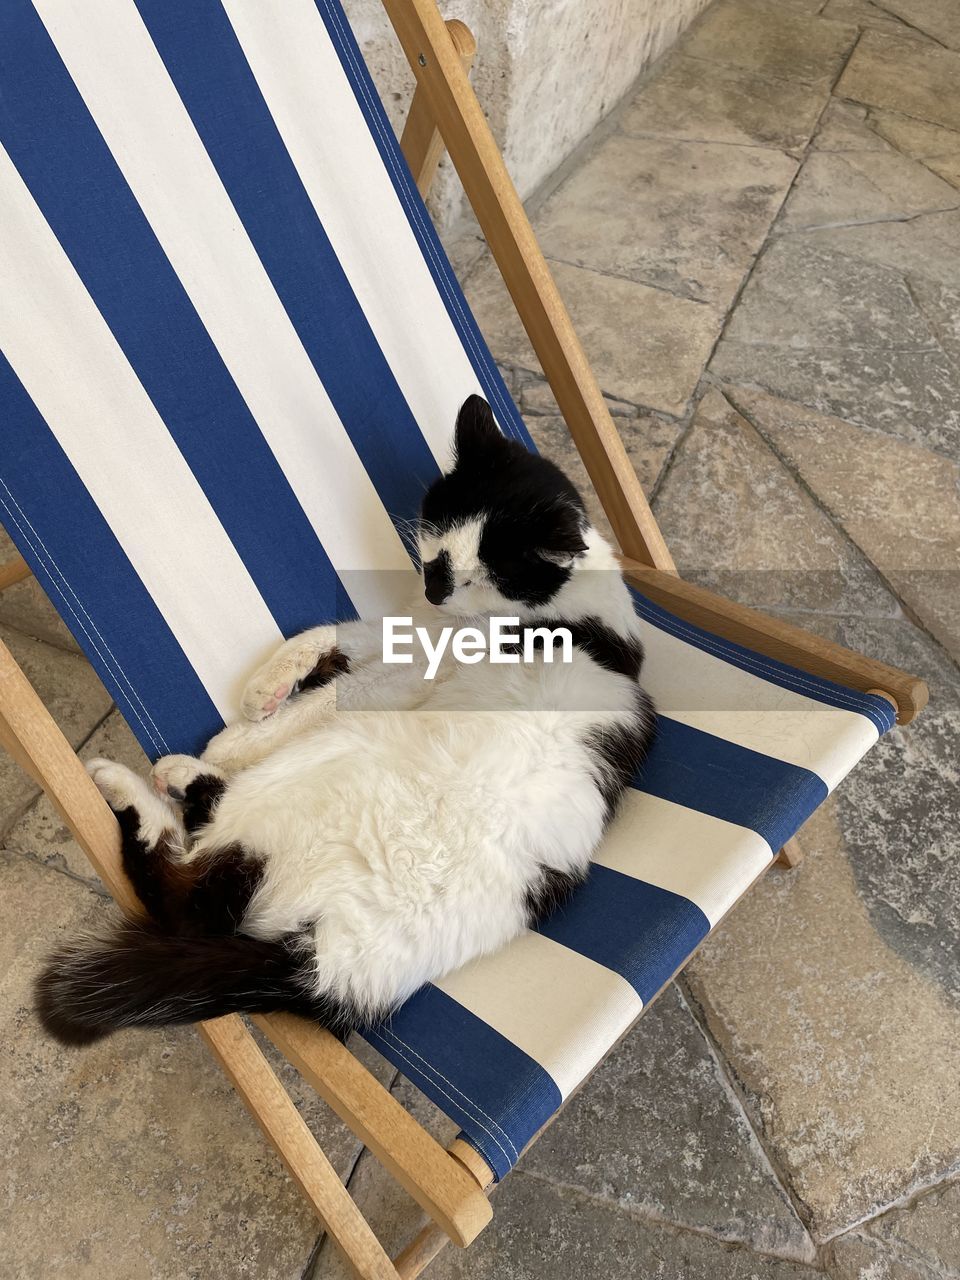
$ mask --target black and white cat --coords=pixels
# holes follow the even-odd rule
[[[557,467],[500,434],[486,401],[471,396],[455,424],[455,465],[426,493],[418,534],[424,575],[410,616],[432,632],[456,619],[479,623],[493,615],[520,618],[520,628],[569,628],[573,660],[547,662],[542,644],[533,662],[463,664],[446,652],[434,679],[425,680],[425,656],[405,665],[384,664],[381,620],[318,627],[287,641],[247,685],[242,719],[214,737],[200,760],[174,754],[156,762],[152,786],[122,765],[97,758],[88,769],[121,822],[124,867],[150,917],[142,922],[120,921],[103,937],[81,939],[52,957],[38,984],[39,1011],[47,1029],[64,1043],[84,1044],[121,1027],[185,1023],[233,1012],[297,1011],[339,1031],[380,1018],[423,984],[505,944],[560,903],[583,878],[620,795],[645,756],[655,722],[651,703],[638,684],[642,652],[632,603],[611,547],[589,523],[579,493]]]

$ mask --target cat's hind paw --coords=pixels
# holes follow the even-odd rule
[[[129,808],[142,808],[146,797],[147,802],[156,800],[144,780],[124,765],[97,756],[86,763],[86,770],[113,811],[120,812]]]
[[[183,801],[188,786],[199,776],[215,772],[209,764],[191,756],[180,754],[173,754],[162,757],[152,766],[151,777],[154,789],[160,796],[168,796],[177,801]]]

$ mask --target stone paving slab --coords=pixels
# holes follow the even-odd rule
[[[823,112],[812,142],[812,150],[825,152],[868,151],[888,152],[894,149],[892,143],[880,136],[870,125],[871,111],[860,104],[831,98]]]
[[[79,647],[37,581],[32,576],[0,592],[0,624],[6,624],[32,637],[79,653]],[[0,526],[0,565],[4,564],[16,554],[16,548],[4,529]]]
[[[111,698],[85,659],[78,655],[34,640],[6,626],[0,625],[0,636],[71,744],[78,746],[110,710]],[[0,835],[31,798],[39,794],[39,789],[6,753],[0,752]]]
[[[4,1155],[5,1216],[2,1273],[21,1280],[45,1280],[60,1275],[83,1278],[148,1276],[153,1280],[255,1276],[260,1280],[298,1280],[317,1234],[317,1222],[193,1029],[122,1033],[83,1051],[65,1051],[41,1035],[32,1012],[32,984],[42,959],[56,942],[100,917],[106,905],[81,884],[15,855],[1,853],[0,1012],[4,1052],[0,1057],[0,1126]],[[322,1138],[328,1155],[345,1176],[357,1155],[358,1144],[316,1098],[298,1086],[289,1067],[284,1082],[297,1088],[306,1120]]]
[[[938,1280],[960,1276],[960,1184],[953,1182],[920,1196],[904,1208],[894,1209],[835,1242],[831,1251],[831,1274],[838,1280],[862,1280],[865,1275],[871,1280]]]
[[[689,965],[685,978],[742,1091],[775,1164],[788,1178],[815,1239],[828,1239],[956,1168],[960,1157],[960,980],[954,960],[960,945],[960,905],[950,886],[955,877],[960,809],[954,746],[960,727],[960,700],[953,665],[909,623],[845,618],[830,629],[832,638],[918,673],[931,683],[932,703],[915,725],[896,729],[869,755],[800,833],[806,861],[790,874],[773,873],[745,898]]]
[[[903,276],[904,282],[915,306],[919,306],[915,295],[914,282],[924,278],[960,289],[960,212],[927,213],[910,219],[870,222],[864,225],[829,227],[814,231],[797,233],[797,239],[821,249],[890,268]]]
[[[653,504],[655,513],[682,575],[751,606],[767,610],[866,614],[889,617],[899,610],[871,565],[844,539],[780,463],[753,428],[715,388],[707,392]]]
[[[8,850],[19,853],[50,868],[64,872],[82,881],[99,894],[105,894],[106,890],[94,872],[86,856],[76,843],[54,807],[45,795],[40,796],[8,833],[3,846]],[[100,755],[122,763],[144,776],[149,772],[149,761],[119,711],[113,710],[79,751],[80,758],[85,761]]]
[[[952,460],[914,444],[864,429],[761,393],[729,387],[726,394],[762,431],[886,579],[928,630],[960,661],[960,466]]]
[[[941,1268],[948,1274],[960,1276],[960,1182],[953,1181],[920,1197],[905,1208],[893,1210],[861,1228],[864,1235],[893,1245],[901,1256],[914,1258],[918,1262]]]
[[[431,1280],[450,1280],[454,1277],[487,1280],[601,1280],[635,1277],[655,1280],[814,1280],[822,1274],[809,1265],[765,1257],[691,1231],[680,1231],[663,1224],[626,1213],[611,1205],[516,1171],[496,1194],[494,1220],[465,1254],[448,1248],[431,1267]]]
[[[744,1243],[759,1252],[802,1261],[813,1261],[813,1246],[730,1090],[720,1066],[697,1027],[678,989],[672,985],[606,1060],[522,1161],[522,1170],[660,1222],[689,1227],[719,1240]]]
[[[711,371],[725,381],[755,387],[850,421],[860,423],[956,457],[960,450],[960,405],[957,366],[940,345],[900,271],[820,246],[805,237],[787,236],[774,240],[759,261],[711,361]]]
[[[912,218],[919,214],[954,210],[960,206],[956,189],[921,164],[892,150],[846,151],[838,153],[815,152],[809,156],[784,208],[777,231],[807,230],[851,223]]]
[[[722,316],[717,309],[624,279],[561,263],[550,263],[553,274],[603,391],[612,396],[678,417],[684,413],[721,328]],[[495,264],[486,261],[467,281],[466,296],[498,362],[539,370],[537,361]]]
[[[836,87],[837,94],[871,106],[895,111],[955,130],[960,128],[960,94],[955,90],[960,78],[960,54],[928,44],[876,31],[868,31],[863,34]]]
[[[956,188],[960,188],[960,132],[911,118],[892,111],[873,110],[869,115],[869,125],[874,132],[904,154],[923,163],[926,167]]]
[[[804,13],[770,0],[766,3],[752,3],[741,0],[719,0],[710,6],[681,42],[682,53],[716,64],[737,67],[774,78],[832,84],[857,37],[857,29],[850,25],[811,17]]]
[[[960,11],[956,4],[939,0],[883,0],[878,6],[885,12],[895,16],[914,30],[955,51],[960,50]]]
[[[626,278],[694,300],[728,306],[760,247],[796,173],[797,161],[779,150],[614,134],[552,195],[535,217],[535,228],[547,257]]]
[[[646,414],[631,419],[617,418],[620,433],[645,492],[649,495],[682,431],[679,424]],[[564,420],[558,416],[527,416],[525,420],[538,450],[559,465],[579,489],[585,499],[589,516],[598,528],[612,536],[607,520]]]
[[[822,18],[853,24],[862,30],[876,30],[907,39],[928,43],[934,43],[927,35],[915,28],[908,25],[894,14],[892,7],[886,4],[874,3],[874,0],[828,0],[820,11]]]
[[[666,59],[663,71],[636,96],[619,117],[619,128],[628,135],[670,137],[683,140],[761,146],[797,151],[808,143],[826,99],[826,87],[768,77],[678,54]]]

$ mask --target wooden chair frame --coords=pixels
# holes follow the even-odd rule
[[[477,46],[462,22],[444,22],[433,0],[381,0],[418,81],[401,144],[421,192],[427,193],[444,146],[450,155],[622,550],[625,573],[641,592],[691,622],[816,675],[889,698],[903,724],[920,712],[928,694],[922,681],[680,580],[566,311],[467,75]],[[494,1177],[482,1157],[460,1139],[443,1149],[337,1038],[288,1013],[256,1017],[254,1021],[429,1216],[431,1222],[393,1261],[388,1257],[238,1015],[199,1024],[201,1034],[356,1275],[366,1280],[405,1280],[418,1275],[449,1239],[465,1247],[493,1216],[488,1194]],[[0,643],[0,742],[44,790],[122,910],[135,914],[141,909],[122,871],[118,824],[73,750],[6,648]],[[0,568],[0,590],[30,573],[20,556]],[[800,850],[793,840],[780,857],[795,866]]]

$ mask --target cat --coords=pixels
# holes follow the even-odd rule
[[[152,768],[153,787],[121,764],[95,758],[88,770],[120,821],[123,865],[148,915],[115,923],[100,937],[80,939],[52,956],[37,985],[38,1011],[47,1030],[64,1044],[86,1044],[122,1027],[182,1024],[235,1012],[296,1011],[339,1033],[378,1021],[421,986],[506,943],[561,905],[582,880],[621,794],[643,761],[656,725],[652,703],[638,683],[643,654],[634,608],[613,550],[589,521],[579,492],[557,466],[501,434],[486,401],[473,395],[457,415],[453,465],[426,493],[417,532],[421,572],[410,618],[429,632],[457,620],[479,625],[492,616],[519,618],[519,632],[541,638],[532,662],[465,664],[446,651],[434,678],[427,681],[421,655],[402,665],[384,663],[381,619],[317,627],[287,641],[246,686],[241,719],[214,736],[201,758],[165,756]],[[556,661],[543,627],[569,630],[571,662]]]

